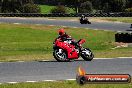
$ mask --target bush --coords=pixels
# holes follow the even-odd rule
[[[127,0],[110,0],[111,10],[113,12],[123,12],[125,9],[127,2]]]
[[[60,5],[58,6],[57,6],[51,10],[51,13],[63,13],[63,14],[67,13],[67,10],[65,6]]]
[[[27,3],[29,4],[25,4],[23,7],[23,12],[26,13],[40,13],[41,11],[39,6],[35,4]]]
[[[128,8],[124,10],[127,12],[132,12],[132,8]]]
[[[92,3],[88,1],[85,2],[80,5],[79,12],[82,13],[87,13],[92,12],[93,8],[92,10]]]
[[[1,12],[1,5],[0,7],[0,14]]]

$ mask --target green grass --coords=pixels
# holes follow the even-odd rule
[[[131,53],[132,55],[132,47],[128,47],[126,48],[121,48],[113,50],[112,49],[108,50],[95,50],[94,53],[96,57],[101,58],[109,58],[114,57],[112,58],[121,57],[132,57]]]
[[[61,81],[57,82],[46,82],[32,83],[25,83],[11,84],[4,84],[0,85],[0,88],[132,88],[132,84],[92,84],[80,85],[78,84],[74,81]]]
[[[56,6],[43,5],[39,5],[41,9],[41,13],[51,13],[51,9],[52,9]],[[68,11],[68,13],[75,13],[75,12],[72,8],[66,7]]]
[[[52,52],[52,44],[55,38],[58,36],[57,29],[62,28],[60,27],[54,26],[36,25],[28,25],[20,24],[22,25],[8,24],[0,24],[0,61],[17,61],[22,60],[26,61],[37,60],[41,60],[46,59],[51,60],[53,59]],[[97,57],[113,57],[126,56],[130,56],[131,58],[132,48],[124,48],[112,50],[111,48],[115,47],[114,36],[115,32],[110,31],[96,30],[88,30],[81,28],[76,28],[78,29],[66,27],[68,28],[65,28],[65,31],[75,39],[78,40],[82,38],[86,39],[86,44],[85,42],[84,47],[89,47],[94,53],[96,58]]]
[[[50,13],[51,9],[53,9],[55,6],[41,5],[39,5],[41,9],[41,13]]]

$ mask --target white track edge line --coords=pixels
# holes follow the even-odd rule
[[[104,60],[111,59],[116,59],[121,58],[121,59],[125,58],[123,59],[128,58],[132,58],[132,57],[117,57],[113,58],[92,58],[97,60],[98,59],[106,59]],[[48,61],[46,62],[51,61],[55,61],[53,60],[42,60],[41,61],[45,62]],[[27,61],[17,61],[15,62],[21,62],[19,63],[25,62]],[[5,62],[0,62],[0,64],[3,63],[7,63]]]
[[[77,79],[68,79],[64,80],[48,80],[36,81],[25,81],[25,84],[26,83],[30,83],[43,82],[49,82],[62,81],[75,81]],[[0,83],[0,85],[8,83],[9,84],[15,84],[20,83],[24,83],[24,82],[6,82],[4,83]]]
[[[67,79],[65,80],[71,81],[75,81],[77,79]]]
[[[51,82],[56,81],[58,80],[41,80],[45,82]]]
[[[115,58],[92,58],[97,60],[98,59],[107,59],[105,60],[110,59],[117,59]]]
[[[117,57],[119,58],[123,58],[121,59],[126,58],[132,58],[132,57]]]
[[[6,83],[13,84],[20,83],[18,82],[8,82]]]
[[[15,24],[22,24],[20,23],[12,23]]]
[[[28,83],[34,83],[38,81],[36,81],[25,81]]]
[[[51,26],[57,26],[55,25],[48,25]]]
[[[74,28],[80,28],[78,27],[71,27]]]

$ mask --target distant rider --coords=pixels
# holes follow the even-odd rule
[[[82,15],[81,18],[82,20],[86,19],[85,15]]]

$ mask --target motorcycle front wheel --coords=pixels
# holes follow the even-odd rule
[[[66,62],[71,60],[67,59],[67,54],[65,50],[64,52],[64,50],[60,48],[55,48],[57,49],[54,49],[53,55],[55,59],[59,62]]]
[[[94,55],[90,49],[86,48],[82,50],[81,53],[81,57],[86,61],[91,61],[94,57]]]

